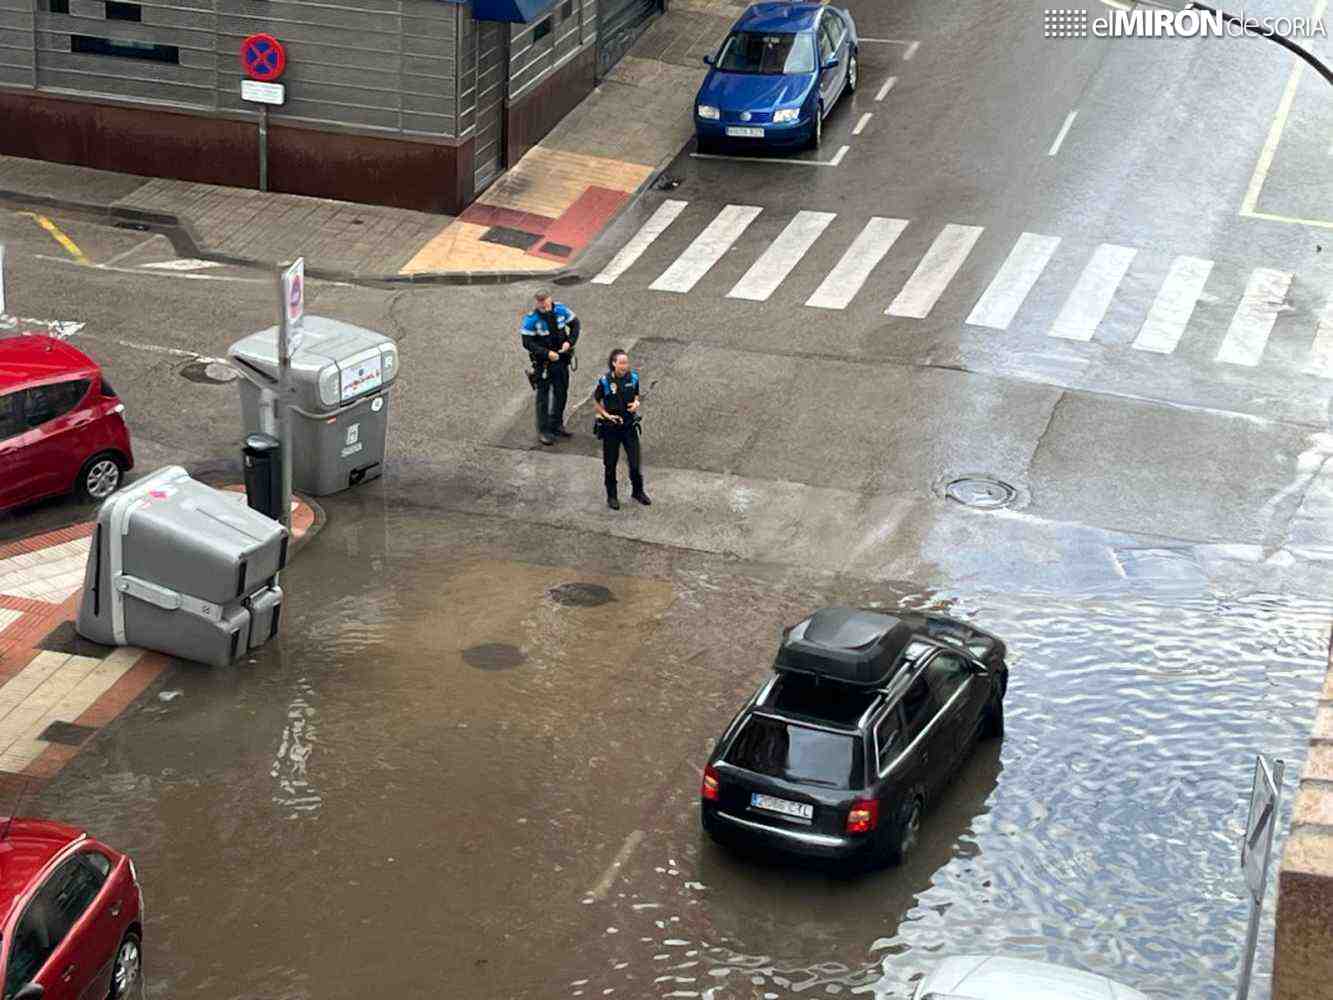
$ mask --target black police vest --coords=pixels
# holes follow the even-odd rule
[[[639,390],[637,373],[631,372],[621,378],[606,374],[599,379],[603,393],[602,406],[608,412],[628,419],[631,415],[628,410],[629,403],[638,398]]]

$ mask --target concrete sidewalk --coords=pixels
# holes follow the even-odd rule
[[[0,155],[0,199],[87,209],[126,221],[170,229],[179,254],[232,263],[277,264],[304,255],[309,274],[361,280],[504,280],[543,275],[569,266],[636,194],[692,138],[692,100],[705,71],[701,56],[715,49],[746,4],[728,0],[673,0],[670,11],[659,18],[591,95],[456,219],[448,216],[302,196],[122,174]]]

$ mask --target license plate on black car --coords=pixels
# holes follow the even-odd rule
[[[754,127],[728,126],[726,129],[727,136],[732,137],[762,138],[764,135],[764,128]]]
[[[751,800],[751,808],[759,809],[806,821],[811,821],[813,814],[813,805],[800,803],[758,793],[752,793]]]

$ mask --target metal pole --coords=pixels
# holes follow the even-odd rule
[[[276,279],[279,314],[278,337],[278,397],[275,410],[282,462],[281,491],[281,523],[291,533],[292,467],[291,420],[290,407],[291,397],[290,374],[290,333],[288,319],[288,306],[281,269]]]
[[[261,105],[259,132],[259,191],[268,192],[268,163],[267,150],[268,120],[269,114],[267,105]]]
[[[1243,963],[1238,986],[1237,1000],[1247,1000],[1253,967],[1254,955],[1257,943],[1262,905],[1262,900],[1257,901],[1252,897],[1250,914],[1243,958]]]
[[[1272,766],[1271,778],[1274,789],[1271,815],[1268,820],[1264,838],[1262,873],[1258,893],[1251,891],[1251,907],[1242,966],[1236,1000],[1247,1000],[1251,978],[1269,866],[1273,833],[1277,824],[1285,765],[1283,760],[1275,759]],[[1262,776],[1270,773],[1261,756],[1258,765],[1258,769]]]
[[[1206,4],[1197,2],[1190,2],[1185,9],[1194,9],[1214,14],[1220,14],[1221,18],[1228,23],[1240,25],[1247,31],[1264,37],[1286,48],[1311,65],[1328,83],[1333,84],[1333,71],[1310,52],[1283,36],[1251,19],[1245,19],[1229,13],[1221,12]]]

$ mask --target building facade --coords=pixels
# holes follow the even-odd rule
[[[147,175],[248,187],[259,186],[260,118],[265,115],[268,189],[456,214],[584,98],[627,49],[665,0],[81,0],[0,0],[0,153]],[[275,36],[286,51],[285,103],[266,109],[241,99],[241,42],[257,32]]]

